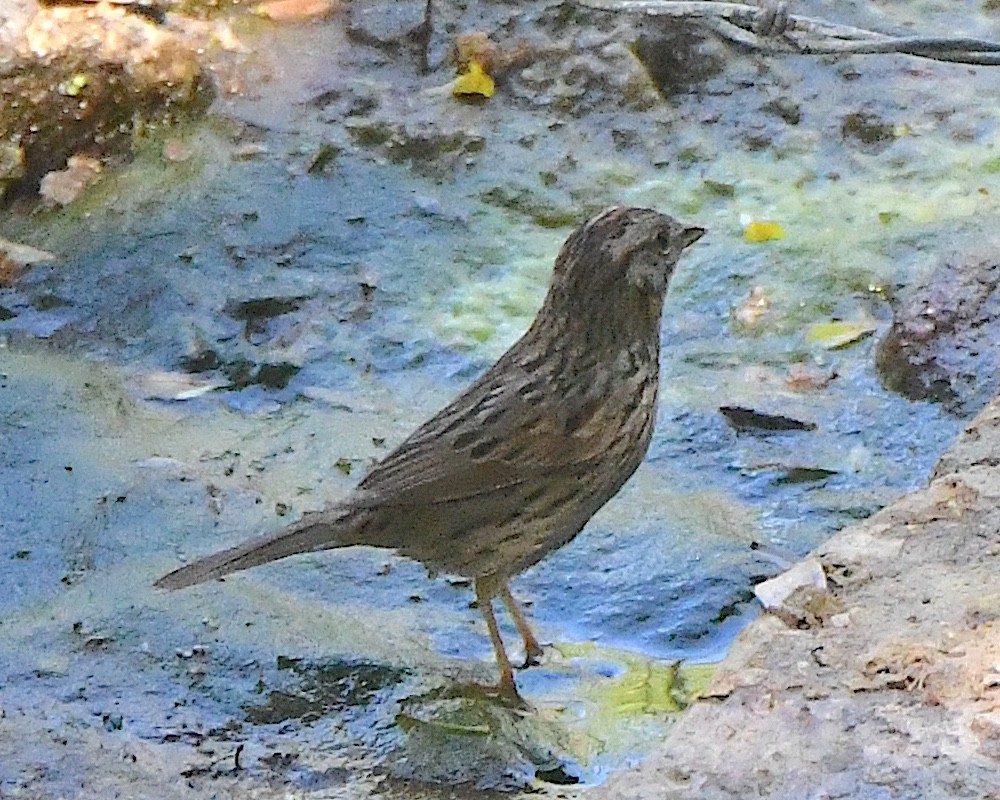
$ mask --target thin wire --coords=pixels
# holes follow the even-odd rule
[[[745,46],[770,54],[801,54],[805,55],[897,53],[946,62],[993,66],[1000,65],[1000,44],[975,38],[899,37],[813,18],[788,14],[784,3],[759,6],[728,2],[709,2],[705,0],[576,0],[580,5],[599,10],[704,20],[721,35]]]

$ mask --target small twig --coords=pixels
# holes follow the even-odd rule
[[[784,4],[756,6],[727,2],[710,2],[703,0],[576,0],[580,5],[600,10],[704,20],[724,37],[766,53],[802,54],[807,55],[898,53],[947,62],[983,65],[1000,65],[1000,44],[972,38],[916,37],[898,37],[812,18],[787,14]]]

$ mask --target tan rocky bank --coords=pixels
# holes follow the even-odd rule
[[[765,614],[741,634],[703,697],[690,707],[661,747],[638,767],[616,775],[590,795],[605,800],[664,798],[785,798],[797,800],[828,798],[1000,798],[1000,407],[996,399],[971,424],[937,466],[927,488],[905,496],[869,520],[841,531],[814,553],[827,577],[825,590],[804,583],[775,614]]]

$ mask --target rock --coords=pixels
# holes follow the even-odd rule
[[[481,135],[473,131],[458,129],[449,129],[439,123],[430,122],[402,123],[380,120],[355,118],[347,123],[347,131],[355,145],[375,151],[393,163],[409,162],[419,172],[428,172],[435,175],[447,173],[460,163],[481,153],[486,148],[486,139]]]
[[[897,138],[895,127],[891,122],[884,120],[877,115],[866,111],[849,114],[843,118],[841,126],[841,135],[845,142],[852,144],[860,150],[867,153],[878,153],[890,146]]]
[[[818,558],[810,557],[796,564],[776,577],[758,584],[754,589],[754,593],[765,609],[792,627],[810,627],[815,624],[822,624],[823,619],[833,616],[833,610],[829,603],[830,597],[823,567]]]
[[[995,259],[942,264],[924,283],[895,300],[893,325],[877,346],[876,367],[884,387],[913,400],[924,400],[941,403],[947,412],[961,416],[970,415],[981,409],[998,390],[997,376],[1000,362],[1000,266]]]
[[[996,531],[1000,529],[1000,483],[995,464],[976,464],[980,454],[1000,450],[1000,411],[995,404],[974,421],[949,458],[962,472],[905,497],[875,517],[839,532],[816,552],[831,589],[823,593],[846,608],[807,630],[790,628],[774,615],[764,615],[742,631],[705,693],[676,721],[659,748],[637,768],[616,774],[589,794],[596,800],[691,800],[748,798],[918,798],[932,800],[996,796],[1000,730],[995,678],[1000,650],[999,601],[996,590]],[[820,592],[808,576],[819,578],[815,563],[795,582],[785,606],[801,592]],[[956,506],[949,509],[940,504],[950,494]]]
[[[390,46],[394,47],[409,43],[424,36],[427,23],[427,3],[422,0],[369,0],[365,2],[352,2],[348,32],[352,38],[364,44],[380,47]]]
[[[4,141],[0,146],[0,187],[24,177],[25,173],[25,154],[23,148]]]
[[[212,32],[202,28],[170,32],[148,19],[108,3],[83,7],[40,8],[32,17],[21,20],[21,27],[5,26],[4,68],[0,72],[0,93],[6,99],[0,108],[0,191],[5,198],[33,195],[44,175],[66,167],[68,157],[77,154],[96,159],[129,155],[137,129],[146,124],[163,124],[203,112],[214,97],[214,87],[200,63]],[[73,196],[60,188],[58,198]]]
[[[971,724],[971,730],[977,737],[979,741],[979,752],[992,759],[1000,759],[1000,713],[994,711],[977,714]]]
[[[39,187],[39,195],[52,204],[63,206],[69,204],[90,185],[96,181],[101,171],[101,164],[99,160],[86,156],[69,156],[66,169],[49,172],[41,179]]]
[[[636,21],[639,32],[633,46],[634,55],[643,65],[661,94],[668,97],[687,91],[721,72],[727,62],[726,48],[707,33],[699,23],[665,18],[650,18]]]

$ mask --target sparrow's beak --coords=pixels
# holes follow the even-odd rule
[[[700,239],[706,232],[704,228],[693,226],[684,228],[683,235],[685,248],[691,245]]]

